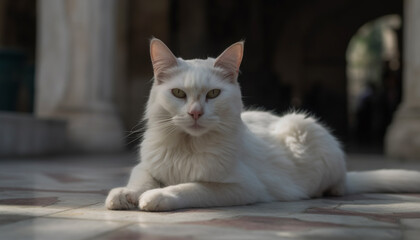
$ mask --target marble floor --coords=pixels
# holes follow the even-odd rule
[[[279,202],[235,207],[179,210],[171,212],[153,213],[134,211],[109,211],[104,208],[104,200],[109,189],[118,186],[122,186],[127,180],[130,169],[135,163],[135,155],[131,154],[100,156],[75,156],[21,159],[0,159],[0,239],[128,239],[176,240],[181,239],[359,239],[420,239],[420,194],[365,194],[334,198],[324,198],[292,202]],[[348,162],[349,169],[356,170],[382,168],[391,168],[420,169],[420,162],[401,162],[386,160],[379,156],[357,156],[351,155]]]

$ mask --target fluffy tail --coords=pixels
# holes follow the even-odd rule
[[[346,194],[365,193],[411,193],[415,192],[420,193],[420,172],[416,171],[402,170],[373,170],[375,171],[352,172],[348,172],[346,179]]]

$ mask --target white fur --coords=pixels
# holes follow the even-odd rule
[[[211,57],[206,60],[185,60],[178,58],[175,65],[167,71],[169,78],[155,81],[151,91],[145,116],[147,127],[140,149],[141,162],[133,170],[127,187],[112,189],[105,203],[108,209],[126,209],[139,207],[143,211],[163,211],[189,207],[231,206],[279,200],[288,201],[321,196],[325,193],[341,195],[347,192],[351,193],[382,190],[397,191],[419,191],[420,173],[412,172],[401,181],[411,188],[401,188],[402,184],[398,180],[388,188],[382,186],[382,176],[388,176],[390,172],[377,172],[373,174],[351,173],[347,178],[344,155],[336,139],[321,125],[313,118],[304,114],[292,113],[280,117],[268,112],[256,111],[243,111],[240,88],[235,76],[234,82],[223,78],[230,74],[220,73],[227,70],[215,66],[225,66]],[[192,106],[202,108],[204,113],[197,122],[200,128],[191,127],[196,121],[187,113]],[[182,89],[188,96],[184,99],[176,98],[170,91],[174,88]],[[213,99],[206,99],[206,93],[213,89],[221,89],[220,95]],[[395,180],[406,173],[402,171],[391,173]],[[240,64],[235,63],[225,65],[234,68]],[[230,52],[228,57],[236,56]],[[223,55],[218,58],[223,62]],[[164,59],[159,62],[165,64]],[[159,71],[166,71],[160,67]]]

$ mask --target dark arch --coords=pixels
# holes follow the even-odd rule
[[[403,1],[382,1],[378,0],[364,1],[350,1],[349,2],[328,10],[326,14],[320,14],[315,19],[308,27],[303,38],[303,59],[302,68],[304,72],[302,79],[306,86],[305,93],[307,105],[324,118],[328,125],[335,129],[337,134],[343,139],[347,139],[347,103],[346,94],[347,90],[346,67],[346,51],[349,43],[352,37],[362,25],[372,20],[376,19],[385,15],[394,14],[402,15]]]

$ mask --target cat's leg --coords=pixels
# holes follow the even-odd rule
[[[126,187],[121,187],[112,189],[109,193],[105,203],[106,208],[112,210],[118,210],[133,209],[138,207],[138,200],[140,195],[146,191],[152,189],[159,187],[159,183],[145,170],[141,164],[140,164],[132,169],[129,181]]]
[[[185,183],[147,191],[140,196],[139,205],[139,209],[146,211],[166,211],[183,208],[192,207],[206,207],[225,206],[242,205],[254,203],[261,201],[268,201],[267,193],[261,193],[243,185],[231,183],[207,183],[195,182],[193,183]]]

